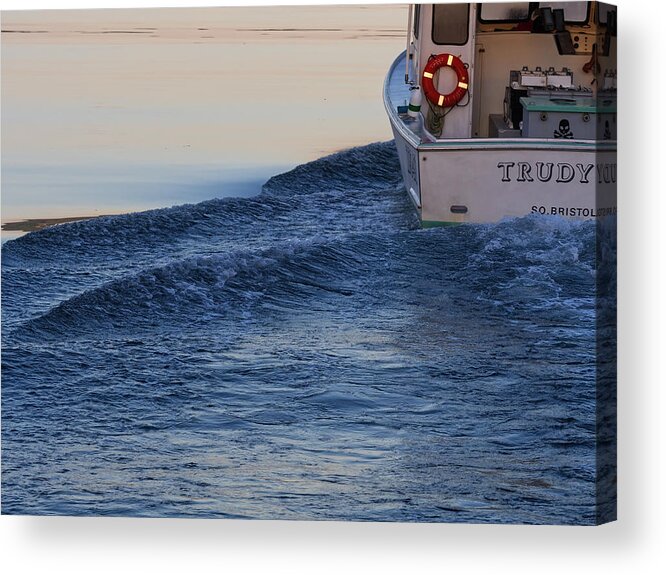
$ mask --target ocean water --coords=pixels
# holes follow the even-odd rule
[[[381,99],[383,79],[390,64],[405,45],[406,6],[331,6],[2,11],[2,223],[26,219],[117,214],[204,200],[225,195],[237,196],[241,187],[258,189],[272,175],[340,150],[392,137]]]
[[[231,198],[59,225],[6,242],[2,248],[2,513],[9,514],[456,522],[595,523],[598,462],[596,458],[599,236],[596,224],[534,215],[493,224],[421,230],[405,192],[393,143],[379,143],[330,155],[271,178],[257,197]],[[615,283],[611,265],[603,285]]]

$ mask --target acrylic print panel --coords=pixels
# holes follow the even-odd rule
[[[559,51],[582,23],[564,22],[564,30],[547,30],[548,12],[493,25],[498,42],[531,41],[543,52],[498,47],[482,57],[503,66],[483,66],[473,40],[487,31],[475,5],[456,12],[469,33],[454,34],[465,46],[432,45],[433,7],[329,6],[41,11],[4,11],[2,38],[2,514],[435,522],[597,524],[615,517],[615,191],[614,144],[615,12],[590,5],[585,39],[571,53]],[[593,119],[592,137],[537,138],[502,114],[506,88],[525,89],[524,99],[545,95],[509,82],[527,54],[531,83],[540,82],[535,65],[570,68],[576,87],[559,86],[549,122],[566,108],[569,130],[587,130]],[[453,73],[470,75],[448,107],[414,95],[431,52],[456,56],[437,68],[432,89],[447,96]],[[391,65],[405,48],[409,30],[411,66]],[[473,220],[485,207],[502,213],[485,221]]]

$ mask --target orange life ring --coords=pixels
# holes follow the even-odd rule
[[[461,59],[451,54],[443,53],[430,58],[423,71],[421,83],[424,92],[428,100],[435,105],[442,107],[451,107],[457,104],[464,96],[468,89],[469,83],[469,77],[467,69]],[[456,73],[458,82],[454,90],[448,94],[440,94],[435,87],[433,81],[434,75],[438,70],[445,66],[451,67]]]

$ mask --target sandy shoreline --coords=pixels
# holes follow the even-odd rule
[[[3,223],[1,227],[2,231],[27,232],[31,232],[36,231],[56,225],[66,223],[94,218],[103,216],[73,216],[75,217],[53,218],[47,218],[25,219],[25,220]]]

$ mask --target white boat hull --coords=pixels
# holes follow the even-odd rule
[[[616,153],[614,149],[590,142],[571,142],[562,143],[546,140],[504,140],[494,139],[458,140],[442,143],[417,145],[400,130],[393,128],[404,182],[424,226],[441,225],[456,223],[482,223],[531,214],[554,215],[577,219],[595,218],[616,214]]]

